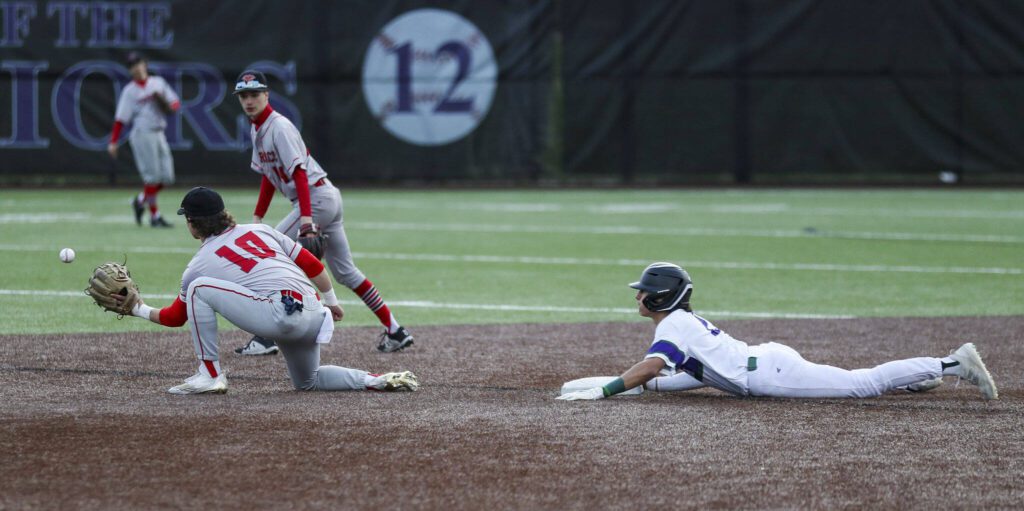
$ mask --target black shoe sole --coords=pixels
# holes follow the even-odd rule
[[[414,345],[414,339],[409,339],[407,343],[403,343],[400,347],[394,350],[390,351],[386,351],[382,349],[378,346],[378,351],[385,353],[395,353],[403,350],[408,347]]]

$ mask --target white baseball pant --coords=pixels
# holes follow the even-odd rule
[[[806,398],[859,398],[876,397],[896,388],[942,376],[941,358],[921,357],[888,362],[869,369],[848,370],[807,361],[795,350],[782,344],[771,342],[749,348],[750,356],[757,357],[756,370],[747,372],[749,394],[755,396]]]
[[[889,362],[870,369],[849,370],[806,361],[799,353],[786,345],[771,342],[749,348],[750,355],[757,357],[757,370],[747,372],[749,394],[755,396],[806,398],[856,398],[875,397],[899,387],[942,376],[941,358],[922,357]],[[705,387],[704,383],[682,371],[672,376],[657,377],[647,382],[645,386],[648,390],[663,392],[690,390]]]

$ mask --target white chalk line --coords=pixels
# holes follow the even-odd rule
[[[634,226],[570,226],[491,224],[380,222],[358,222],[345,226],[349,230],[378,230],[394,231],[482,233],[531,233],[554,234],[697,236],[716,237],[791,238],[808,239],[853,239],[899,241],[968,242],[1013,244],[1024,243],[1024,237],[1005,235],[924,233],[853,231],[831,231],[812,229],[783,229],[673,228]],[[96,216],[84,213],[50,213],[28,214],[0,214],[0,224],[57,224],[78,223],[131,225],[131,220],[124,215]]]
[[[900,265],[861,265],[818,263],[729,262],[725,261],[684,261],[678,263],[687,268],[696,268],[752,270],[851,272],[890,273],[960,274],[1023,275],[1024,268],[979,267],[943,267]],[[364,252],[353,252],[353,257],[362,260],[385,260],[492,264],[616,266],[635,267],[647,266],[651,261],[644,259],[614,259],[485,255],[415,254]],[[108,247],[76,247],[78,254],[101,251],[108,252],[171,254],[195,254],[197,247],[133,247],[117,251]],[[57,246],[0,244],[0,251],[31,252],[60,252]]]
[[[353,206],[411,210],[433,210],[478,211],[518,213],[576,212],[609,215],[684,213],[696,213],[754,215],[775,214],[817,216],[821,215],[858,217],[873,216],[890,218],[901,217],[947,219],[951,218],[970,219],[1011,219],[1024,220],[1024,210],[997,211],[983,210],[951,210],[884,208],[802,207],[782,202],[697,204],[666,201],[643,201],[610,203],[598,205],[572,205],[550,202],[471,202],[441,203],[430,201],[379,199],[353,199],[347,201]]]
[[[678,263],[687,268],[697,268],[761,270],[875,272],[936,273],[969,274],[1000,274],[1017,275],[1024,274],[1024,269],[1014,268],[946,267],[864,265],[798,263],[791,264],[779,263],[731,262],[684,261]],[[400,260],[447,262],[555,265],[583,265],[640,267],[649,264],[650,260],[632,259],[561,258],[521,256],[417,254],[372,253],[355,252],[353,257],[365,259]]]
[[[347,229],[410,231],[509,233],[580,234],[607,235],[643,235],[776,238],[822,239],[835,238],[900,241],[934,241],[1024,244],[1024,237],[1001,235],[952,234],[888,232],[824,231],[800,229],[791,230],[753,229],[675,228],[628,226],[591,226],[587,227],[493,224],[450,224],[383,222],[360,222],[352,226],[346,226]]]
[[[588,307],[545,306],[539,305],[483,304],[452,303],[417,300],[408,301],[399,300],[388,302],[389,306],[449,310],[477,310],[511,312],[566,313],[634,315],[638,312],[635,308]],[[719,317],[780,319],[848,319],[856,316],[802,313],[754,312],[735,311],[701,311],[702,314]],[[62,297],[89,298],[82,291],[34,290],[0,289],[0,296],[22,296],[43,298]],[[153,299],[172,300],[178,295],[170,294],[143,294],[143,299]],[[351,300],[339,300],[344,305],[363,305],[363,301]]]

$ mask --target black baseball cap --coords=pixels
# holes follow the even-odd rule
[[[192,189],[185,195],[177,212],[178,215],[184,215],[188,218],[206,217],[215,215],[225,210],[224,203],[221,196],[214,190],[200,186]]]
[[[148,61],[148,59],[140,52],[133,51],[127,54],[126,61],[127,67],[131,67],[140,62]]]
[[[242,72],[237,78],[233,94],[237,94],[244,91],[268,91],[268,83],[264,73],[256,70],[249,69]]]

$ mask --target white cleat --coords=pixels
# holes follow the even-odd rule
[[[419,386],[418,378],[411,371],[403,371],[405,372],[387,373],[380,375],[376,375],[367,386],[372,389],[386,391],[395,391],[405,389],[412,391],[416,391]]]
[[[898,389],[913,393],[918,393],[927,392],[936,389],[944,383],[941,376],[936,378],[930,379],[899,387],[897,387]]]
[[[975,347],[974,343],[966,343],[949,355],[952,359],[960,364],[957,369],[959,377],[977,386],[986,400],[998,399],[998,391],[994,382],[990,374]]]
[[[168,392],[179,395],[200,394],[208,393],[217,394],[222,394],[227,393],[227,380],[223,373],[216,378],[212,378],[201,372],[198,372],[183,383],[169,389]]]

